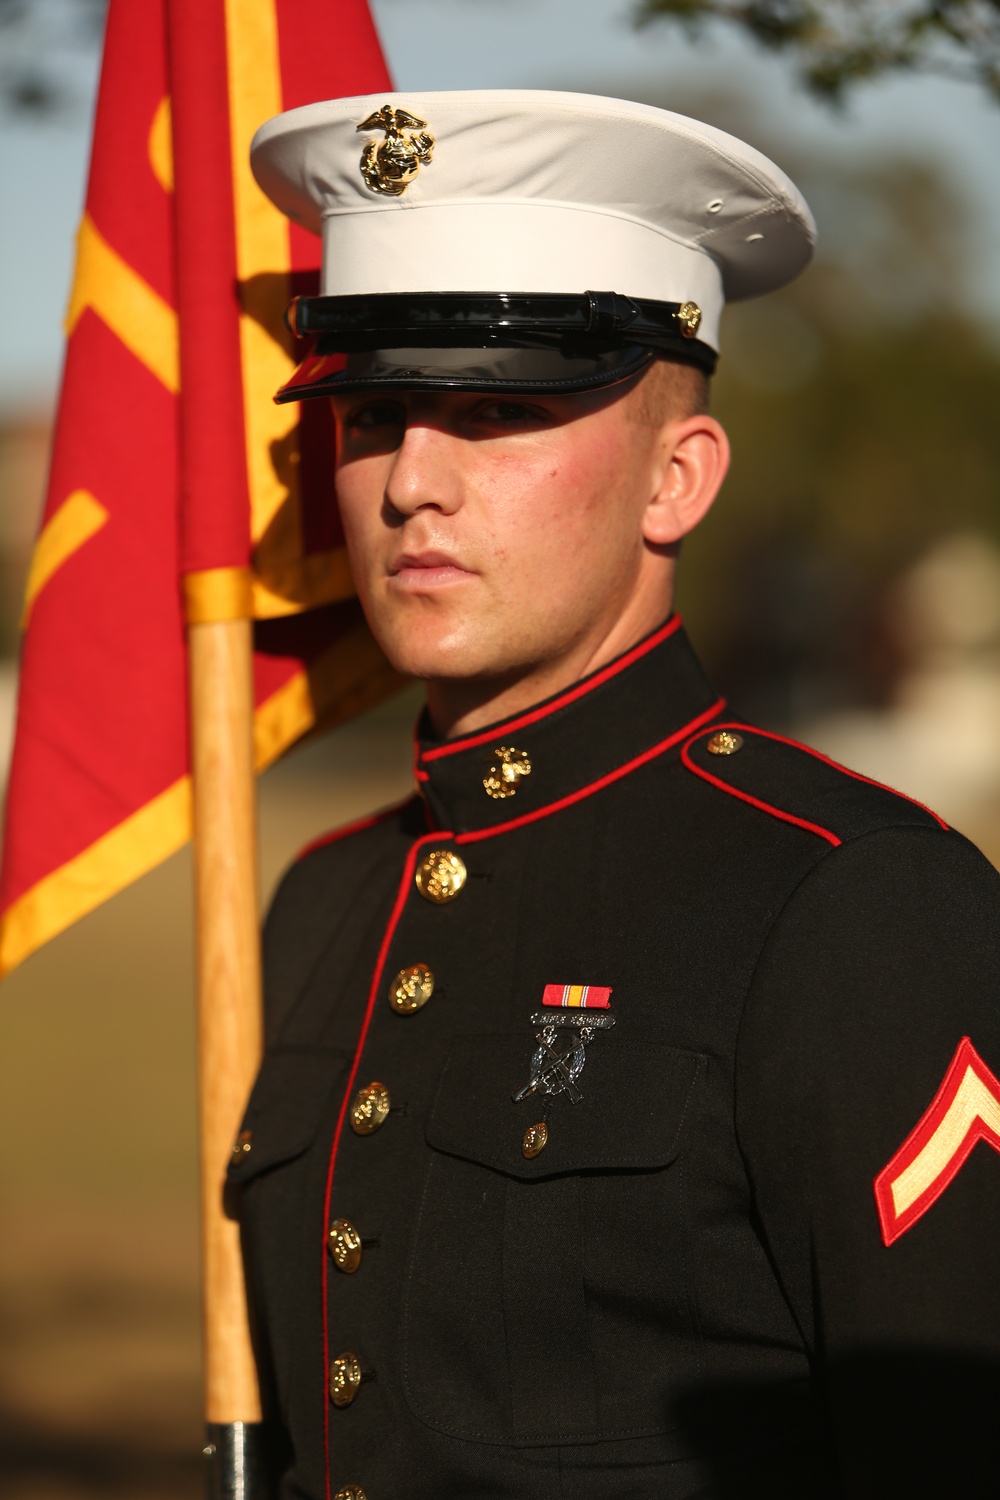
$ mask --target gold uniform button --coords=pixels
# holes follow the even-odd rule
[[[333,1221],[330,1227],[328,1238],[328,1246],[333,1260],[338,1269],[347,1274],[352,1274],[358,1269],[362,1258],[362,1241],[356,1229],[349,1220],[338,1218]]]
[[[349,1485],[338,1490],[335,1495],[333,1500],[367,1500],[366,1492],[359,1486],[353,1485]]]
[[[415,876],[415,884],[421,895],[430,902],[437,904],[447,903],[459,894],[467,880],[467,869],[461,857],[449,850],[439,849],[430,851],[419,864]]]
[[[726,756],[734,754],[742,748],[744,742],[742,736],[737,733],[723,730],[715,733],[709,738],[706,744],[706,748],[709,753],[719,756]]]
[[[522,1143],[522,1154],[527,1159],[532,1159],[540,1154],[545,1148],[548,1138],[548,1130],[545,1121],[531,1125],[525,1132]]]
[[[350,1119],[352,1130],[359,1135],[370,1135],[380,1128],[390,1112],[390,1097],[388,1089],[380,1082],[374,1081],[357,1091],[351,1106]]]
[[[427,965],[419,963],[401,969],[395,977],[389,989],[389,1000],[392,1007],[396,1012],[405,1015],[411,1014],[422,1008],[432,996],[435,982],[433,973]]]
[[[353,1402],[357,1394],[362,1378],[360,1362],[354,1353],[348,1351],[335,1358],[331,1363],[329,1388],[331,1402],[338,1408],[346,1407]]]
[[[231,1155],[232,1165],[236,1165],[245,1159],[252,1152],[253,1132],[249,1130],[244,1130],[239,1135],[233,1146]]]

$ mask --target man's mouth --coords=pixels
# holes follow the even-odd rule
[[[465,580],[474,576],[473,571],[465,567],[453,557],[441,551],[428,550],[401,554],[389,567],[390,582],[397,588],[415,591],[437,588]]]

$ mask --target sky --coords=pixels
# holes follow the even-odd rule
[[[795,84],[789,63],[725,34],[699,44],[687,43],[675,28],[654,27],[637,34],[627,21],[628,0],[374,0],[373,7],[394,80],[406,90],[490,87],[555,87],[633,96],[655,89],[665,104],[675,95],[682,109],[700,91],[744,96],[758,115],[770,150],[779,157],[782,139],[798,154],[809,147],[859,162],[879,154],[903,151],[939,165],[968,203],[973,243],[965,300],[1000,332],[1000,110],[971,86],[925,78],[894,79],[861,88],[841,115],[810,100]],[[61,323],[71,276],[74,235],[84,196],[90,116],[98,69],[97,48],[81,46],[66,64],[81,102],[73,114],[40,124],[0,116],[0,406],[9,409],[47,401],[57,383],[62,347]]]

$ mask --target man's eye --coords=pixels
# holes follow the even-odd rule
[[[381,401],[368,404],[350,413],[348,425],[353,428],[368,430],[389,427],[398,427],[404,423],[403,410],[397,402]]]
[[[519,425],[544,421],[545,413],[535,407],[522,403],[507,401],[496,401],[483,404],[477,411],[478,417],[484,421],[510,425]]]

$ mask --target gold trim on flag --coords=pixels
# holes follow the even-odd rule
[[[326,649],[309,668],[296,673],[257,710],[254,729],[256,766],[260,771],[275,761],[284,751],[314,728],[329,729],[371,708],[403,686],[405,681],[389,664],[364,623],[360,623]]]
[[[252,618],[253,601],[250,572],[247,568],[221,567],[190,572],[182,578],[185,621],[190,625]]]
[[[259,125],[284,109],[280,68],[278,18],[274,0],[225,0],[237,267],[241,299],[240,336],[254,575],[254,617],[279,617],[353,596],[354,590],[341,550],[309,555],[304,548],[299,472],[298,407],[275,405],[273,395],[287,381],[297,364],[283,316],[291,297],[291,252],[288,221],[257,185],[250,168],[248,147]],[[334,504],[331,457],[330,505]]]
[[[58,867],[14,901],[0,919],[0,979],[51,939],[181,848],[190,836],[190,781],[184,776],[75,857]]]
[[[43,945],[180,849],[191,834],[191,787],[186,775],[21,895],[0,918],[0,979]],[[254,727],[256,770],[263,770],[315,725],[317,709],[336,696],[335,715],[322,721],[329,728],[381,702],[404,682],[383,657],[365,625],[360,623],[318,657],[309,670],[300,671],[256,709]]]

